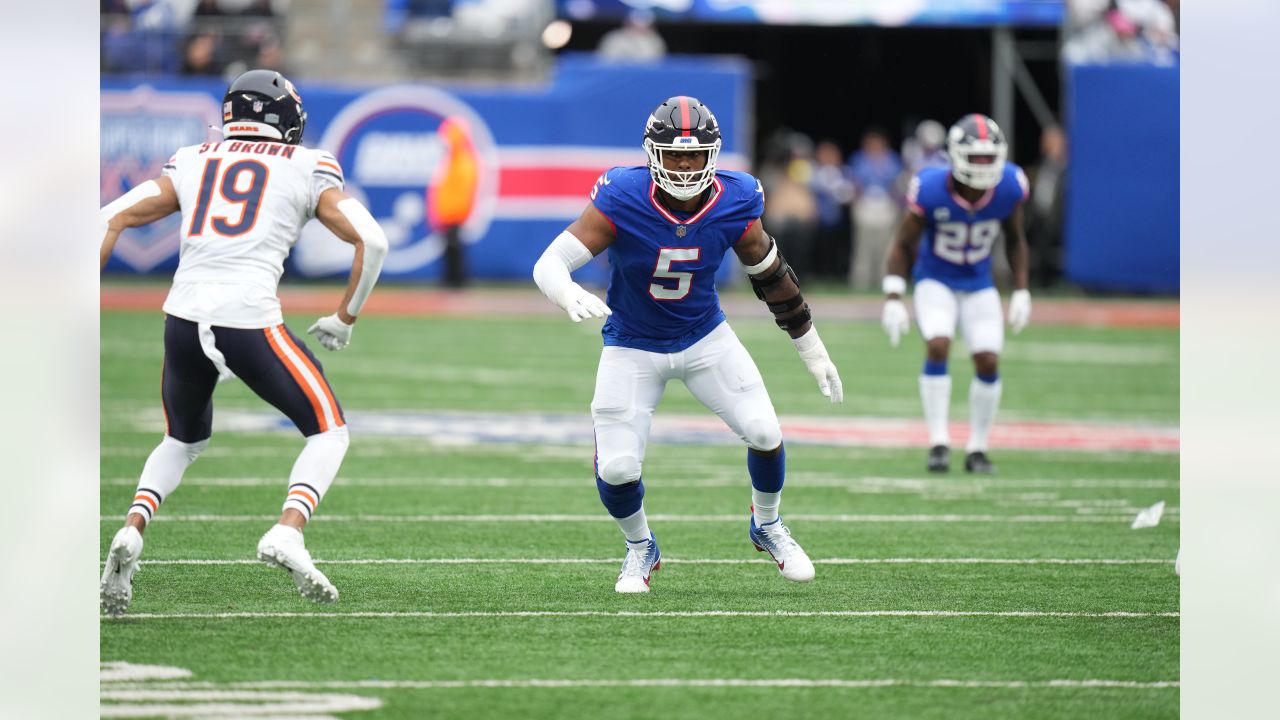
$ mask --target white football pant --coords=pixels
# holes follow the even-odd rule
[[[1003,313],[998,292],[994,287],[973,292],[955,291],[938,281],[925,278],[915,284],[913,297],[916,319],[921,335],[926,341],[939,337],[953,338],[958,320],[963,339],[970,355],[982,352],[990,352],[998,354],[1002,351],[1004,338]]]
[[[639,480],[653,413],[670,379],[682,379],[693,396],[714,412],[751,448],[767,451],[777,448],[782,442],[779,422],[758,368],[726,321],[685,351],[667,354],[607,345],[602,351],[591,409],[595,428],[597,473],[608,484],[622,484]]]

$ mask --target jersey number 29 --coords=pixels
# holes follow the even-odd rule
[[[652,277],[677,280],[676,288],[670,288],[658,283],[650,283],[649,292],[654,299],[667,301],[672,300],[680,300],[687,296],[691,289],[693,273],[689,272],[676,272],[671,269],[672,263],[695,261],[700,258],[700,248],[661,248]]]
[[[214,191],[216,185],[222,198],[232,205],[240,205],[240,218],[234,223],[229,223],[230,218],[225,216],[215,216],[210,223],[214,232],[224,236],[239,236],[250,230],[256,222],[269,172],[266,166],[254,160],[243,160],[231,164],[219,175],[222,158],[210,158],[206,163],[200,182],[200,187],[188,232],[190,236],[203,235]],[[244,179],[247,175],[247,185]]]
[[[1000,232],[999,220],[991,219],[977,222],[971,225],[961,222],[943,222],[936,225],[934,251],[939,258],[958,265],[972,265],[980,262],[989,256]]]

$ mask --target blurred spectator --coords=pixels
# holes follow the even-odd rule
[[[623,26],[610,31],[603,36],[597,50],[598,56],[604,59],[625,62],[652,62],[660,60],[666,55],[667,50],[666,43],[654,28],[654,16],[651,10],[636,9],[631,12]]]
[[[444,235],[444,264],[443,279],[446,287],[459,289],[467,285],[468,279],[461,229],[473,210],[479,175],[479,163],[470,132],[465,120],[459,117],[451,117],[442,122],[437,132],[446,149],[434,173],[435,177],[429,191],[429,219],[434,230]]]
[[[814,152],[813,142],[803,134],[782,127],[766,143],[764,162],[760,170],[759,177],[764,189],[766,203],[764,225],[776,240],[780,251],[801,278],[812,275],[819,224],[819,209],[811,185],[814,174],[812,159]]]
[[[1134,62],[1170,65],[1178,63],[1179,43],[1174,9],[1164,0],[1071,0],[1066,42],[1063,46],[1063,59],[1070,63],[1111,62]]]
[[[886,256],[900,213],[900,206],[894,195],[895,182],[902,171],[902,164],[883,131],[873,128],[864,133],[860,149],[849,158],[849,172],[855,186],[855,199],[853,205],[854,245],[850,279],[854,288],[858,290],[879,289]]]
[[[950,165],[945,150],[946,128],[937,120],[927,119],[917,124],[913,136],[903,141],[902,156],[905,171],[904,175],[906,182],[919,171],[927,167],[944,167]]]
[[[1067,155],[1066,138],[1062,129],[1055,125],[1044,129],[1041,136],[1041,157],[1035,166],[1030,168],[1031,196],[1026,209],[1026,232],[1030,248],[1031,282],[1042,287],[1054,284],[1062,275],[1062,240],[1064,201],[1067,182]]]
[[[811,184],[818,210],[818,231],[816,245],[814,276],[823,278],[843,280],[848,277],[851,249],[852,231],[850,213],[855,188],[846,173],[840,148],[831,141],[824,140],[818,144],[815,154],[815,165]]]
[[[174,0],[103,0],[100,7],[103,14],[101,45],[102,70],[118,72],[175,72],[180,67],[179,40],[186,19],[178,2]]]

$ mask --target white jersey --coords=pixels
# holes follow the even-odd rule
[[[233,139],[180,148],[162,169],[174,184],[182,214],[180,258],[171,289],[162,309],[168,314],[192,321],[233,328],[256,329],[283,323],[277,289],[284,262],[306,222],[313,217],[321,193],[328,188],[344,188],[343,173],[336,159],[329,152],[276,142]]]

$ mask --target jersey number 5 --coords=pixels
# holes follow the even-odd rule
[[[974,265],[989,257],[1000,231],[999,220],[991,219],[978,222],[971,225],[961,222],[943,222],[936,225],[934,250],[936,255],[942,259],[958,265]]]
[[[654,299],[666,301],[682,299],[687,296],[691,289],[693,273],[689,272],[676,272],[671,269],[672,263],[695,261],[700,258],[700,248],[661,248],[652,277],[677,280],[676,288],[670,288],[658,283],[650,283],[649,292]]]
[[[243,160],[230,164],[218,178],[222,158],[210,158],[206,163],[201,179],[197,201],[188,231],[188,236],[198,236],[203,234],[213,195],[213,190],[216,185],[222,198],[231,204],[241,206],[239,219],[231,224],[227,216],[214,216],[210,223],[214,232],[224,236],[237,236],[249,231],[256,223],[269,172],[266,166],[254,160]],[[243,179],[246,175],[248,179],[247,185]]]

